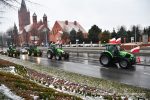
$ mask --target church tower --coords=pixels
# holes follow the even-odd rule
[[[18,11],[19,27],[19,31],[23,30],[25,26],[30,24],[30,12],[27,10],[26,5],[24,0],[22,0],[20,9]]]

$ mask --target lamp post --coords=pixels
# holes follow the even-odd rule
[[[47,48],[48,39],[47,35],[48,33],[48,29],[46,28],[44,28],[43,31],[45,34],[45,45]]]
[[[135,27],[135,43],[136,41],[136,25]]]
[[[3,36],[1,36],[1,47],[3,51]]]
[[[79,56],[78,49],[78,43],[79,39],[76,39],[76,43],[77,51],[77,56]]]
[[[35,32],[34,34],[34,46],[35,44]]]

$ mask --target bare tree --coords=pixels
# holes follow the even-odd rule
[[[0,0],[0,10],[0,14],[5,12],[5,10],[1,10],[3,7],[7,7],[17,10],[19,8],[16,6],[15,7],[16,4],[20,5],[20,4],[19,0]],[[29,0],[24,0],[30,3],[31,4],[36,5],[40,5],[40,4],[33,2],[32,2]],[[1,16],[0,16],[0,19],[4,18]],[[0,20],[0,24],[2,23]],[[16,9],[16,8],[17,8],[17,9]]]
[[[1,5],[8,6],[9,7],[13,7],[14,6],[13,3],[20,3],[16,0],[0,0]]]
[[[19,4],[21,3],[17,1],[19,0],[0,0],[0,5],[3,5],[9,7],[15,7],[14,4],[15,3]],[[33,4],[37,4],[40,5],[38,3],[32,2],[29,0],[24,0],[26,1]]]

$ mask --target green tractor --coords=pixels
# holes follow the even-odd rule
[[[42,56],[42,52],[39,48],[38,49],[36,45],[31,45],[28,49],[28,55],[30,56],[34,55],[33,56],[37,57],[37,56],[41,57]]]
[[[105,47],[106,45],[106,50],[103,52],[101,54],[99,58],[100,64],[104,66],[109,66],[111,64],[115,63],[119,63],[119,66],[124,69],[128,68],[133,65],[136,64],[136,57],[132,54],[128,52],[122,50],[121,52],[120,47],[120,45],[116,44],[106,44]]]
[[[9,46],[9,48],[7,50],[7,55],[10,57],[19,57],[20,56],[20,52],[21,51],[17,50],[15,46]]]
[[[61,60],[63,58],[66,60],[70,59],[69,58],[69,53],[65,52],[61,47],[58,46],[60,45],[50,44],[50,46],[47,51],[47,57],[48,59],[52,59],[54,56],[56,60]]]

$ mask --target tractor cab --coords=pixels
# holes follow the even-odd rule
[[[11,50],[15,50],[17,48],[14,46],[10,45],[9,48]]]
[[[108,44],[110,45],[106,45],[106,50],[110,52],[113,56],[115,56],[119,55],[120,47],[120,45],[112,44]]]

